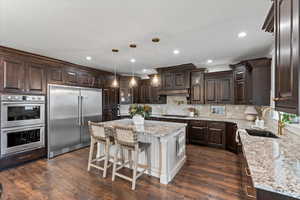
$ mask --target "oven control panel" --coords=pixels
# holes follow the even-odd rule
[[[18,102],[26,101],[27,102],[44,102],[45,100],[45,96],[39,96],[23,95],[1,95],[1,101],[5,101]]]

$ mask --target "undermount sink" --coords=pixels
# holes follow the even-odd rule
[[[247,133],[252,136],[264,137],[273,138],[280,138],[277,136],[273,133],[269,131],[262,130],[252,129],[246,129]]]

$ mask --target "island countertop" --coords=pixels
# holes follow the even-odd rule
[[[187,124],[185,123],[165,122],[161,121],[157,121],[145,120],[145,121],[144,125],[140,125],[136,126],[133,122],[132,119],[123,119],[119,120],[115,120],[113,121],[103,122],[106,126],[121,126],[132,127],[136,129],[136,131],[141,133],[148,134],[155,137],[163,137],[173,133],[182,128],[187,126]]]

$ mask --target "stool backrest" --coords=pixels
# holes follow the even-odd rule
[[[97,140],[106,141],[106,138],[109,137],[109,132],[108,128],[104,127],[104,124],[97,123],[89,121],[88,123],[89,129],[89,133],[90,131],[91,136]]]
[[[124,146],[128,148],[135,148],[138,143],[138,134],[135,130],[134,128],[118,126],[114,126],[115,131],[114,132],[114,138],[116,142],[120,145]]]

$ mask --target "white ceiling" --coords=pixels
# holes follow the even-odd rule
[[[192,62],[198,66],[206,66],[206,59],[214,59],[213,65],[228,64],[246,58],[265,56],[269,50],[273,39],[272,34],[264,33],[261,29],[265,17],[271,4],[271,0],[127,0],[0,0],[0,45],[19,49],[96,68],[113,71],[114,64],[118,63],[117,68],[118,72],[126,73],[131,72],[132,66],[129,60],[133,57],[137,60],[133,67],[134,71],[142,73],[143,69],[148,69]],[[242,31],[246,31],[248,36],[240,40],[236,35]],[[150,41],[154,37],[158,37],[162,40],[157,46]],[[111,48],[118,48],[121,52],[113,58]],[[127,48],[132,41],[139,46],[134,50]],[[174,49],[180,49],[180,54],[176,55],[172,53]],[[92,56],[92,61],[85,60],[85,56]]]

